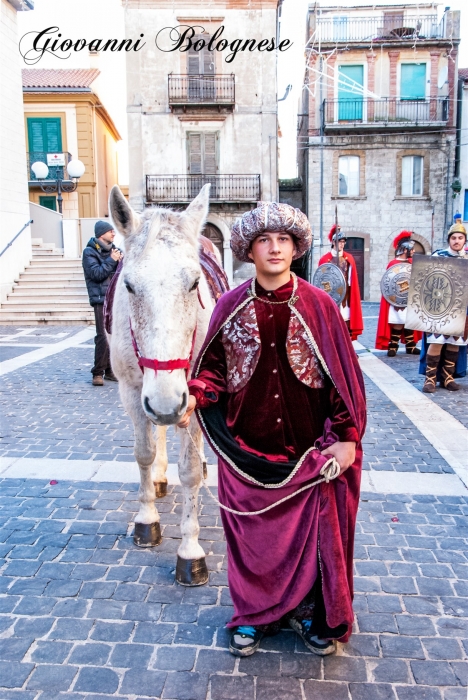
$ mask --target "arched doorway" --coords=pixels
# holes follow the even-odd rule
[[[364,256],[364,239],[356,237],[348,237],[345,246],[345,251],[348,251],[353,257],[356,263],[357,272],[360,291],[360,298],[364,300],[364,263],[365,265]]]
[[[417,241],[414,241],[413,255],[415,255],[420,254],[425,255],[425,250],[422,244]]]
[[[202,235],[211,240],[218,250],[220,254],[223,266],[224,266],[224,258],[223,237],[221,232],[218,227],[213,224],[208,222],[205,226],[204,230],[202,231]]]

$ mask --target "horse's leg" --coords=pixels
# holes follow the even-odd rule
[[[177,583],[188,586],[197,586],[206,583],[208,579],[208,571],[205,559],[205,553],[198,541],[199,530],[198,515],[198,494],[201,481],[201,470],[200,457],[190,439],[189,430],[199,451],[202,449],[202,434],[197,422],[193,416],[188,430],[181,430],[181,447],[179,463],[179,477],[182,485],[183,499],[183,508],[181,526],[182,541],[178,551],[176,574]]]
[[[167,426],[156,426],[156,460],[153,466],[152,473],[156,496],[158,499],[167,495],[167,478],[166,473],[168,464],[167,447]]]
[[[131,417],[134,427],[135,443],[134,452],[140,471],[140,483],[139,496],[140,508],[134,520],[135,524],[134,543],[141,547],[151,547],[157,545],[161,542],[161,536],[159,519],[159,514],[155,506],[155,491],[152,474],[152,467],[156,454],[156,445],[153,435],[152,425],[145,415],[141,403],[141,392],[132,388],[121,381],[120,390],[122,401],[127,412]]]

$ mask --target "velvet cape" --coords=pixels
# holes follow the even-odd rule
[[[352,340],[356,340],[362,333],[364,329],[359,284],[356,265],[354,258],[349,252],[343,251],[343,258],[350,263],[351,267],[350,300],[350,310],[349,329]],[[330,251],[319,260],[319,266],[325,263],[333,262],[334,257]]]
[[[376,349],[383,350],[388,350],[388,346],[390,341],[391,331],[391,327],[388,320],[390,305],[383,296],[381,298],[378,321],[375,345]],[[411,264],[413,260],[409,259],[403,261],[395,259],[390,261],[386,269],[388,269],[394,265],[401,262],[407,262]],[[423,334],[418,331],[413,331],[415,344],[421,340]],[[403,330],[402,330],[400,338],[401,342],[405,343],[405,338]]]
[[[261,483],[242,471],[223,451],[210,433],[207,409],[197,409],[197,415],[206,438],[219,457],[219,500],[224,505],[237,511],[248,512],[260,510],[291,494],[292,498],[262,515],[237,515],[221,510],[229,554],[229,584],[236,612],[228,627],[243,624],[268,624],[278,620],[301,602],[310,590],[317,576],[317,568],[320,563],[323,597],[330,636],[339,628],[339,638],[346,642],[349,637],[353,620],[353,560],[354,536],[359,497],[362,462],[361,441],[356,445],[356,462],[335,480],[297,493],[298,489],[316,480],[322,467],[330,457],[321,456],[320,451],[339,439],[331,430],[329,418],[325,420],[324,434],[298,462],[288,477],[274,486]],[[364,433],[366,421],[365,389],[362,374],[345,325],[335,303],[326,293],[298,278],[297,300],[292,308],[304,326],[318,358],[343,400],[361,439]],[[194,366],[195,379],[206,348],[228,320],[248,298],[249,281],[222,296],[215,307],[206,339]]]

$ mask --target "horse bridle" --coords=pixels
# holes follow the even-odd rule
[[[163,361],[147,358],[142,356],[138,346],[132,326],[130,317],[129,316],[130,331],[133,348],[141,371],[143,374],[145,367],[154,370],[157,375],[158,370],[161,370],[171,372],[177,369],[185,369],[187,379],[189,373],[191,361],[192,361],[196,337],[196,326],[192,338],[191,350],[188,359],[179,359]],[[203,302],[202,302],[199,289],[197,288],[198,301],[203,309],[205,309]]]

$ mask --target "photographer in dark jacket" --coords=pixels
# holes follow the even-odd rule
[[[90,303],[94,309],[96,328],[94,365],[91,371],[93,376],[92,385],[97,386],[104,386],[103,377],[112,381],[117,381],[110,365],[109,348],[104,326],[103,307],[107,288],[122,256],[122,252],[113,244],[115,232],[111,224],[105,221],[97,221],[94,228],[95,237],[91,238],[83,252],[82,262]]]

